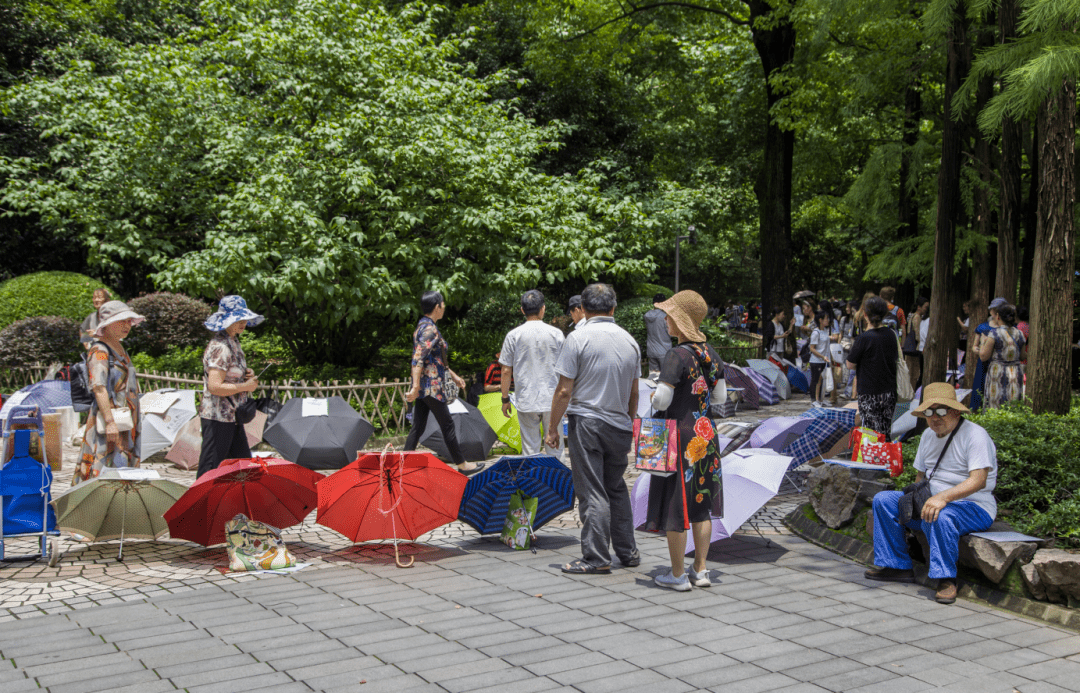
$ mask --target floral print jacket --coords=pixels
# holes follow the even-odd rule
[[[446,402],[444,384],[449,376],[447,372],[448,346],[431,318],[422,316],[413,335],[414,347],[411,363],[412,367],[421,366],[419,397],[431,397],[439,401]]]

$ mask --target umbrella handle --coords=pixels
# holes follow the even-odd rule
[[[409,556],[409,563],[402,563],[398,550],[398,545],[396,540],[394,543],[395,561],[396,565],[400,568],[408,568],[412,567],[415,561],[415,556]]]

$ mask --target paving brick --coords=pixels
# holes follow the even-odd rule
[[[154,672],[145,670],[103,675],[96,678],[49,686],[50,693],[95,693],[99,691],[111,690],[122,687],[155,682],[161,680]]]

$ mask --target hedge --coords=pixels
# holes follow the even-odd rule
[[[94,310],[92,301],[94,289],[107,288],[104,284],[87,276],[71,272],[50,271],[25,275],[8,280],[0,284],[0,329],[25,318],[44,316],[64,316],[79,325]]]
[[[192,347],[204,348],[212,334],[203,324],[212,311],[208,304],[182,294],[159,292],[133,298],[128,304],[133,311],[145,317],[145,321],[136,326],[125,340],[126,348],[131,352],[160,356],[172,349]]]
[[[70,364],[82,358],[84,349],[79,340],[80,334],[79,324],[65,316],[38,316],[17,321],[0,330],[0,366],[9,368],[30,366],[38,363],[47,364],[57,363]]]

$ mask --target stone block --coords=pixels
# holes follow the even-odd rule
[[[1018,560],[1022,563],[1029,562],[1037,550],[1037,544],[1030,542],[996,542],[980,537],[965,535],[959,539],[959,559],[962,564],[977,569],[995,584],[1000,583],[1013,562]]]
[[[1040,581],[1045,591],[1047,600],[1054,602],[1073,604],[1080,602],[1080,555],[1070,553],[1062,550],[1050,549],[1041,549],[1035,553],[1030,565],[1034,566],[1039,576]]]
[[[858,478],[850,469],[837,465],[825,465],[812,470],[807,480],[807,488],[811,504],[816,514],[830,529],[838,529],[850,523],[856,514],[869,504],[869,499],[873,495],[871,487],[863,488],[863,484],[879,484]]]
[[[1028,563],[1020,566],[1021,575],[1024,585],[1034,598],[1038,600],[1046,600],[1046,592],[1041,580],[1039,573],[1031,563]]]

